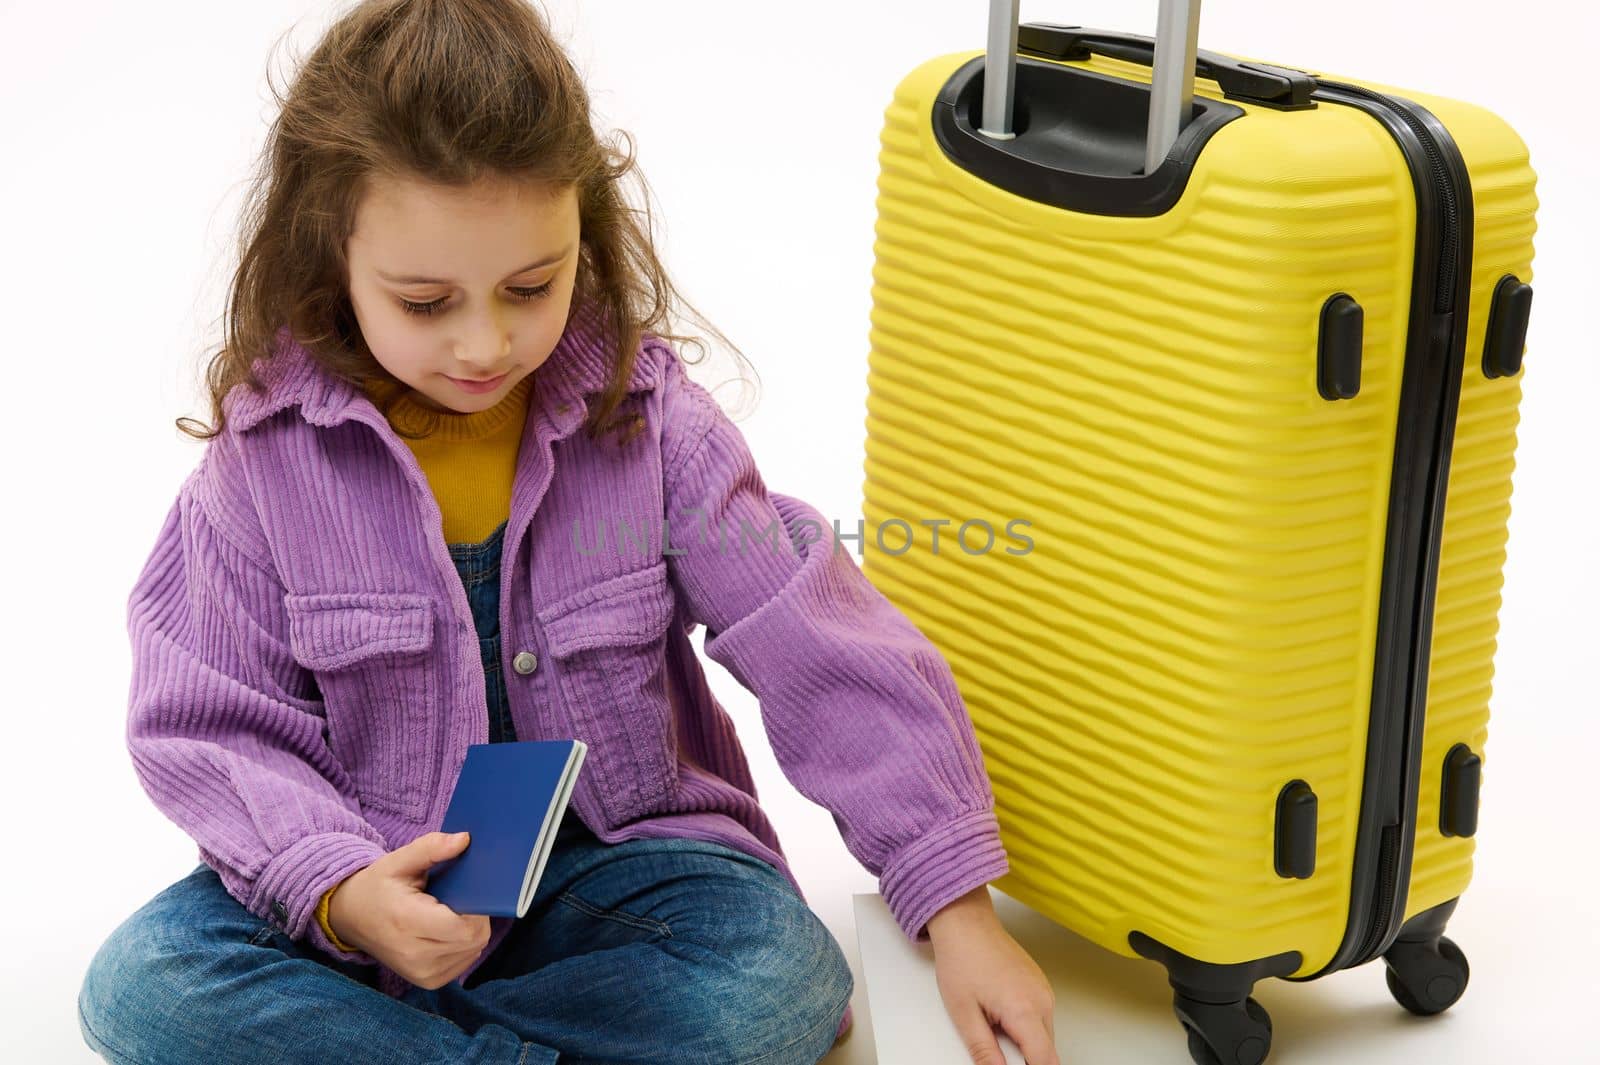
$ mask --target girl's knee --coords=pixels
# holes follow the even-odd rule
[[[706,989],[719,999],[714,1014],[721,1029],[718,1035],[729,1060],[764,1063],[815,1061],[832,1045],[841,1016],[854,988],[853,974],[837,941],[820,919],[797,897],[792,901],[749,915],[754,920],[738,923],[754,932],[747,936],[735,935],[721,949],[729,951],[728,979]]]
[[[853,976],[839,943],[818,916],[797,899],[796,912],[780,947],[793,959],[783,980],[796,995],[804,988],[817,1007],[837,1013],[833,1008],[848,998],[853,988]]]
[[[250,914],[235,903],[238,913],[220,909],[193,875],[162,892],[118,925],[96,950],[84,974],[77,999],[80,1029],[92,1049],[114,1063],[168,1061],[167,1057],[149,1052],[163,1025],[181,1027],[197,1021],[208,992],[208,973],[221,974],[229,967],[220,963],[224,955],[249,948]]]
[[[80,1029],[88,1045],[99,1055],[119,1065],[140,1061],[131,1054],[140,1041],[131,1029],[159,1011],[156,1004],[164,994],[161,967],[151,965],[148,947],[153,937],[142,911],[121,923],[95,952],[84,974],[77,1001]]]
[[[798,895],[784,891],[763,895],[765,905],[753,905],[745,919],[738,922],[749,934],[743,938],[745,963],[753,976],[783,985],[816,988],[818,993],[836,999],[848,991],[852,978],[847,962],[836,939],[820,918]]]
[[[174,982],[183,980],[180,969],[170,963],[180,954],[175,942],[181,931],[161,925],[158,915],[143,909],[120,924],[96,951],[84,975],[78,998],[80,1025],[91,1047],[114,1062],[143,1061],[133,1055],[142,1041],[136,1030],[169,1013],[168,1004],[174,996]]]

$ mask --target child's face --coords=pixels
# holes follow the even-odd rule
[[[374,178],[357,209],[354,230],[346,245],[349,296],[363,336],[378,362],[415,392],[417,401],[430,408],[465,413],[487,410],[547,359],[563,332],[571,301],[579,255],[580,222],[575,188],[487,181],[463,191],[409,180]],[[500,377],[487,391],[475,391],[460,382]]]

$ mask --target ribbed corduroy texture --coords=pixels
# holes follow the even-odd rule
[[[800,500],[766,490],[742,435],[662,340],[647,336],[630,382],[645,397],[647,465],[628,466],[577,433],[587,397],[605,383],[604,350],[584,318],[537,372],[508,529],[502,627],[507,654],[537,648],[540,666],[508,689],[521,737],[580,735],[591,747],[573,807],[604,841],[675,835],[713,840],[773,863],[799,888],[756,797],[744,754],[728,716],[712,696],[687,635],[695,622],[708,626],[704,650],[756,695],[778,761],[793,785],[832,812],[850,851],[873,875],[907,936],[926,939],[925,921],[943,905],[1008,871],[980,752],[949,667],[931,643],[868,582],[821,514]],[[157,806],[194,838],[233,894],[254,913],[338,958],[372,963],[370,956],[336,952],[313,915],[322,892],[385,852],[437,828],[468,743],[486,741],[482,672],[470,626],[457,616],[460,589],[436,527],[416,537],[418,501],[402,493],[370,490],[382,462],[412,458],[367,397],[323,375],[291,342],[274,358],[264,395],[239,396],[236,420],[185,483],[128,601],[133,656],[128,739],[140,781]],[[565,542],[576,516],[595,506],[667,515],[672,544],[618,575],[616,555],[548,550]],[[742,525],[818,540],[732,547]],[[403,706],[360,698],[415,681]],[[380,965],[380,987],[397,996],[405,984]],[[497,919],[479,965],[512,924]],[[661,470],[655,487],[637,480],[639,468]],[[416,782],[426,785],[413,814],[405,804]],[[684,533],[723,528],[730,541]],[[426,489],[413,459],[403,475]],[[419,539],[429,554],[405,553]]]
[[[252,912],[336,956],[373,964],[371,956],[339,954],[311,917],[322,892],[389,851],[383,836],[363,818],[356,799],[330,781],[344,778],[307,703],[282,688],[280,669],[293,664],[287,648],[287,623],[271,614],[283,593],[272,578],[216,533],[194,491],[207,469],[205,461],[185,482],[128,601],[127,620],[134,654],[127,737],[137,776],[156,805],[199,843],[201,858],[215,869],[231,893]],[[281,900],[287,912],[274,915],[273,901]]]

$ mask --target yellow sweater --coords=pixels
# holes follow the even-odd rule
[[[471,414],[436,412],[416,402],[410,392],[398,399],[387,415],[391,426],[416,431],[434,427],[426,439],[414,440],[401,436],[416,456],[441,510],[444,539],[449,543],[478,543],[508,518],[515,467],[533,383],[532,375],[524,377],[495,407]],[[340,950],[355,951],[336,937],[328,922],[329,904],[337,885],[322,896],[316,916],[329,940]],[[395,385],[377,385],[368,389],[368,396],[377,404],[397,390]]]

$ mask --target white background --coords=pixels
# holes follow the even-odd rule
[[[123,612],[127,591],[199,446],[172,427],[178,414],[202,416],[199,354],[217,343],[237,205],[268,119],[267,48],[293,26],[273,60],[281,76],[334,12],[326,2],[79,3],[0,2],[0,300],[14,434],[7,459],[7,700],[0,783],[9,855],[0,908],[8,964],[0,968],[0,1059],[34,1062],[90,1062],[77,1032],[73,1001],[90,954],[121,919],[196,863],[195,847],[143,795],[122,742],[129,659]],[[1595,488],[1597,241],[1592,9],[1553,0],[1516,3],[1238,0],[1206,7],[1201,46],[1461,98],[1490,107],[1522,133],[1541,181],[1535,286],[1476,878],[1452,929],[1474,963],[1472,990],[1417,1053],[1460,1062],[1501,1062],[1515,1053],[1571,1062],[1594,1038],[1589,1012],[1599,993],[1595,895],[1596,659]],[[771,488],[800,496],[852,528],[859,513],[876,157],[882,112],[898,79],[929,56],[983,47],[984,0],[775,3],[566,0],[546,3],[558,35],[588,79],[599,124],[635,135],[668,269],[688,297],[756,364],[765,397],[741,423]],[[751,697],[714,664],[712,686],[737,718],[765,800],[812,904],[856,960],[850,897],[877,885],[843,848],[828,813],[801,798],[776,770]],[[1393,1008],[1376,967],[1325,981],[1360,993],[1274,983],[1262,998],[1280,1010],[1274,1062],[1338,1061],[1374,1052],[1360,1030],[1390,1024]],[[1110,1004],[1099,982],[1108,970],[1078,951],[1083,970],[1052,973],[1058,986],[1085,993],[1059,1021],[1063,1061],[1124,1060],[1074,1042]],[[1023,18],[1152,32],[1156,3],[1036,2]],[[1170,1025],[1170,1062],[1187,1060],[1157,969],[1123,985],[1152,1023]],[[873,1060],[861,1028],[835,1059]]]

